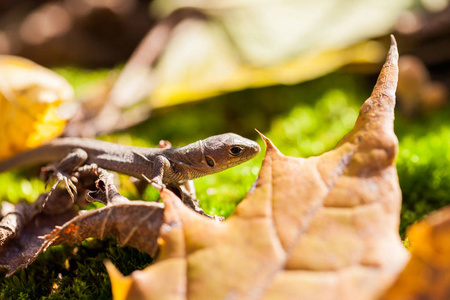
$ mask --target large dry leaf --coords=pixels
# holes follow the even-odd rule
[[[408,229],[407,235],[412,248],[412,256],[409,262],[394,284],[381,299],[386,300],[402,299],[417,300],[427,300],[425,299],[441,300],[450,299],[450,205],[438,211],[433,213],[425,219]]]
[[[160,253],[155,264],[142,271],[136,271],[129,277],[123,277],[108,263],[115,298],[176,299],[377,299],[395,279],[404,266],[409,256],[400,239],[398,232],[401,197],[395,165],[398,144],[393,128],[398,53],[394,39],[387,58],[372,94],[362,107],[354,129],[342,139],[335,149],[320,156],[305,159],[283,156],[265,136],[266,155],[256,184],[229,219],[222,223],[212,221],[189,210],[169,191],[161,192],[165,203],[164,218],[160,234]]]

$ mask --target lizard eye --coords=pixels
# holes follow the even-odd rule
[[[229,153],[233,156],[238,156],[242,154],[243,148],[239,146],[234,146],[229,149]]]
[[[215,161],[209,156],[205,156],[205,159],[208,165],[208,166],[213,167],[214,167],[215,163]]]

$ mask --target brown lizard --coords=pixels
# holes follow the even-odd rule
[[[60,162],[47,169],[53,171],[59,182],[63,181],[73,199],[72,189],[76,194],[76,188],[69,178],[72,172],[83,164],[95,164],[99,167],[149,181],[161,186],[167,184],[179,184],[203,176],[219,172],[242,163],[254,157],[260,150],[259,145],[255,142],[232,133],[227,133],[210,137],[182,147],[174,148],[149,148],[121,145],[92,139],[74,138],[63,138],[55,139],[44,145],[19,154],[4,161],[0,162],[0,173],[13,168],[19,168],[58,161]]]

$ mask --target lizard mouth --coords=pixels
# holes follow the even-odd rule
[[[260,146],[258,146],[260,145],[255,143],[252,147],[253,152],[254,150],[254,155],[258,154],[261,150]]]

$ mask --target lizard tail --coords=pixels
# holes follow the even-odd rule
[[[63,157],[64,155],[63,153],[59,155],[55,153],[55,149],[50,148],[46,145],[40,147],[23,152],[16,155],[5,160],[0,162],[0,173],[13,169],[16,169],[40,165],[56,160],[61,156]]]

